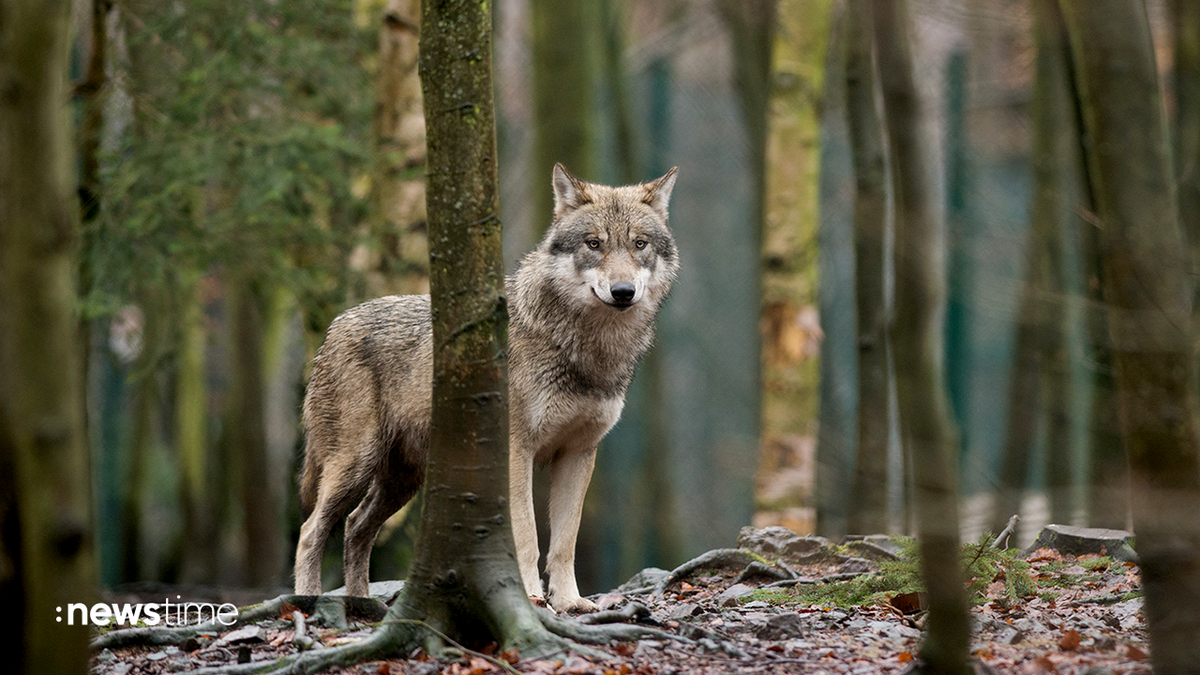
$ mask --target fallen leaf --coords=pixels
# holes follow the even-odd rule
[[[1068,629],[1059,640],[1058,643],[1061,649],[1065,651],[1076,651],[1080,644],[1081,636],[1075,629]]]
[[[299,607],[285,600],[282,602],[279,617],[286,619],[291,619],[293,612],[299,611]]]
[[[889,598],[889,604],[893,607],[905,614],[912,614],[922,609],[925,604],[924,593],[914,592],[898,594]]]
[[[908,651],[904,651],[898,654],[897,659],[899,663],[907,663],[912,661],[914,657],[912,653]]]
[[[1145,660],[1149,658],[1148,654],[1133,645],[1126,645],[1125,652],[1127,657],[1134,660]]]

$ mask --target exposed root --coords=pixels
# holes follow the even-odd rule
[[[377,600],[370,598],[331,596],[287,595],[279,596],[263,603],[240,608],[236,619],[231,625],[214,620],[193,625],[137,627],[115,630],[96,637],[90,644],[91,651],[130,646],[158,646],[178,644],[188,638],[204,634],[223,633],[251,623],[281,617],[285,602],[305,613],[312,614],[318,610],[343,617],[348,614],[372,621],[379,621],[388,609]]]
[[[654,589],[654,595],[662,595],[671,585],[679,582],[697,570],[708,567],[730,569],[742,571],[752,563],[762,563],[762,557],[743,549],[716,549],[703,554],[685,563],[671,571]]]
[[[575,618],[578,623],[590,625],[634,622],[646,619],[650,616],[650,610],[640,603],[632,602],[617,610],[610,610],[581,615]]]
[[[591,625],[560,618],[547,611],[539,610],[538,614],[544,626],[552,633],[579,643],[592,644],[607,644],[612,641],[633,641],[644,639],[672,640],[691,644],[692,640],[654,628],[630,624]],[[608,654],[586,650],[602,658],[612,658]],[[573,650],[578,651],[580,647],[576,646]]]

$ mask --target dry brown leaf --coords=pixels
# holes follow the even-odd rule
[[[1068,629],[1061,637],[1058,642],[1061,649],[1065,651],[1076,651],[1080,645],[1081,640],[1081,636],[1075,629]]]

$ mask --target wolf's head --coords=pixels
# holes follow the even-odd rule
[[[667,207],[678,169],[673,168],[657,180],[632,186],[610,187],[586,182],[573,176],[560,164],[556,164],[553,173],[555,204],[553,222],[539,247],[539,253],[548,257],[553,280],[559,291],[576,303],[618,313],[641,306],[654,311],[665,297],[678,271],[678,252],[672,235],[667,226]]]

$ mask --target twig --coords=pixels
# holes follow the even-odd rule
[[[991,548],[998,549],[1003,541],[1007,549],[1007,539],[1012,535],[1015,530],[1016,523],[1019,521],[1019,515],[1015,514],[1010,517],[1007,524],[991,544]]]
[[[1077,607],[1092,604],[1107,605],[1114,604],[1142,596],[1139,591],[1132,591],[1127,593],[1087,598],[1082,598],[1070,601],[1064,604],[1069,607]]]
[[[879,573],[874,571],[868,571],[864,572],[855,572],[841,573],[815,578],[804,578],[783,580],[764,585],[762,588],[787,588],[799,585],[816,585],[846,581],[863,576],[873,575]]]

